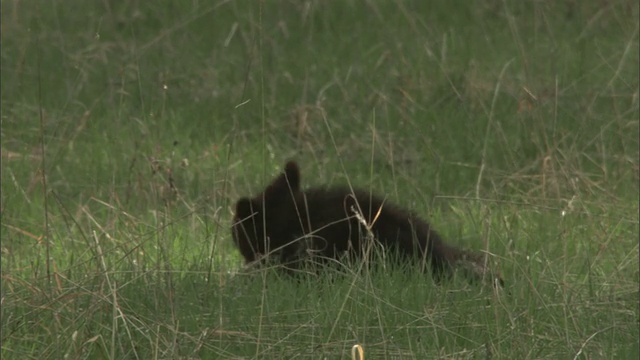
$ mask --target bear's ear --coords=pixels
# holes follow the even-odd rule
[[[297,163],[293,161],[290,161],[285,164],[284,174],[286,177],[287,182],[288,180],[288,185],[291,189],[291,190],[295,192],[299,191],[300,185],[300,172]]]
[[[267,188],[264,194],[265,198],[273,199],[274,198],[280,198],[284,196],[290,196],[291,193],[296,193],[300,191],[300,176],[299,169],[296,163],[290,160],[285,166],[284,172],[275,179]]]
[[[251,200],[247,198],[240,198],[236,204],[236,214],[235,214],[238,219],[244,219],[250,217],[254,212],[254,207]]]

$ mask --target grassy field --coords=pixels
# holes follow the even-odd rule
[[[639,16],[637,0],[574,1],[281,1],[31,1],[5,0],[1,10],[1,162],[1,329],[3,359],[76,359],[351,358],[352,345],[361,344],[367,359],[487,358],[524,359],[631,359],[639,357]],[[259,192],[290,158],[301,162],[303,186],[347,183],[375,191],[424,216],[454,245],[490,251],[507,284],[504,292],[457,278],[439,285],[423,275],[400,272],[353,273],[294,281],[271,271],[237,272],[243,264],[230,239],[231,211],[237,198]]]

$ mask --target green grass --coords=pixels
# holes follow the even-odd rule
[[[1,313],[2,359],[141,358],[349,358],[352,345],[362,344],[367,358],[550,358],[639,358],[638,182],[639,178],[639,8],[634,1],[482,1],[470,3],[409,1],[249,1],[209,2],[51,1],[38,3],[10,1],[2,2],[1,95],[1,246],[2,276]],[[504,293],[458,279],[438,285],[421,275],[402,272],[346,274],[293,281],[274,272],[238,273],[242,260],[232,245],[229,229],[234,200],[261,190],[290,157],[301,162],[304,186],[346,183],[372,189],[425,216],[452,244],[490,251],[508,286]]]

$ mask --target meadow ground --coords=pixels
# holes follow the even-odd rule
[[[352,345],[362,344],[367,359],[457,358],[556,359],[639,358],[638,184],[639,178],[639,13],[637,1],[492,1],[457,2],[399,1],[60,1],[30,2],[2,1],[1,96],[1,358],[6,359],[73,359],[350,358]],[[304,186],[347,183],[378,192],[426,217],[452,244],[490,252],[507,285],[504,292],[456,278],[438,285],[423,275],[400,272],[358,272],[292,281],[271,271],[238,272],[242,261],[231,243],[230,224],[234,200],[261,190],[289,158],[301,162]]]

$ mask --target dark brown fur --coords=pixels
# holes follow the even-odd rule
[[[344,188],[314,188],[302,191],[300,187],[300,173],[296,162],[287,162],[284,171],[262,193],[251,199],[242,197],[237,203],[232,229],[234,241],[247,263],[253,263],[269,255],[276,258],[277,262],[290,268],[296,268],[296,263],[307,258],[341,260],[345,254],[352,258],[361,258],[370,248],[372,235],[386,250],[390,250],[401,259],[414,260],[423,266],[429,265],[436,278],[443,274],[450,274],[453,268],[460,268],[474,277],[485,277],[484,256],[459,249],[446,244],[428,223],[409,212],[364,191]]]

